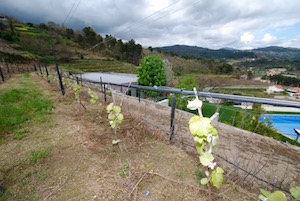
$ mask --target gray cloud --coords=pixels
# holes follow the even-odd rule
[[[250,1],[246,0],[214,0],[210,1],[198,0],[156,0],[150,1],[142,0],[76,0],[76,3],[81,2],[68,25],[74,28],[82,28],[85,26],[92,26],[100,35],[111,34],[116,37],[128,40],[132,38],[138,42],[145,46],[156,46],[180,44],[193,45],[211,48],[233,47],[242,49],[259,47],[271,45],[280,45],[300,48],[300,29],[300,15],[298,10],[300,6],[300,1],[286,0],[254,0]],[[75,1],[71,0],[2,0],[0,3],[0,13],[15,16],[22,20],[37,23],[52,21],[59,23],[63,23]],[[158,12],[146,19],[144,18],[154,13]],[[172,4],[167,9],[160,10]]]

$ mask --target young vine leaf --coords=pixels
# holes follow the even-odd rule
[[[300,188],[298,185],[297,187],[291,188],[290,191],[292,197],[292,201],[293,199],[296,200],[300,200]]]
[[[82,90],[81,86],[75,83],[72,85],[72,87],[75,95],[75,99],[77,100],[81,100],[78,98],[80,98],[81,88]]]
[[[88,93],[91,98],[90,101],[91,104],[95,104],[98,103],[99,99],[99,98],[95,92],[94,92],[90,89],[88,89]]]

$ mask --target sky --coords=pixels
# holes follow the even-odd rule
[[[58,24],[63,24],[74,29],[81,29],[86,26],[92,27],[96,32],[102,36],[109,34],[124,41],[133,39],[138,43],[145,47],[149,46],[156,47],[180,44],[216,49],[223,48],[248,49],[271,46],[279,46],[300,48],[300,0],[150,0],[55,0],[0,0],[0,14],[16,17],[24,22],[45,23],[52,21]]]

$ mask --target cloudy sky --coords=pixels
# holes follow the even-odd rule
[[[150,0],[47,0],[0,0],[0,13],[16,17],[25,22],[44,23],[51,21],[77,29],[81,29],[86,26],[90,26],[101,35],[110,34],[118,38],[125,40],[133,39],[144,46],[152,46],[152,47],[181,44],[204,47],[215,49],[226,47],[241,49],[245,49],[275,45],[279,46],[300,48],[300,0]]]

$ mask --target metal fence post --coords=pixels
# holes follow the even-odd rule
[[[34,66],[34,71],[37,72],[37,69],[35,63]]]
[[[294,128],[294,130],[297,136],[295,140],[297,144],[299,136],[300,135],[299,130],[298,130]]]
[[[138,90],[138,97],[140,103],[141,95],[141,91],[139,87]]]
[[[101,92],[103,92],[102,83],[102,77],[100,77],[100,84]]]
[[[175,124],[174,126],[175,115],[176,101],[176,97],[174,96],[172,96],[172,101],[171,110],[171,114],[170,129],[170,134],[169,141],[171,144],[172,139],[174,136],[174,130]]]
[[[45,65],[45,71],[46,69],[47,79],[49,75],[46,63]]]
[[[64,97],[65,93],[65,92],[61,77],[61,76],[58,65],[56,58],[56,55],[54,51],[53,50],[55,65],[56,63],[56,70],[58,75],[59,81],[60,86],[62,94],[63,94]]]
[[[104,83],[104,98],[106,104],[106,87]]]

